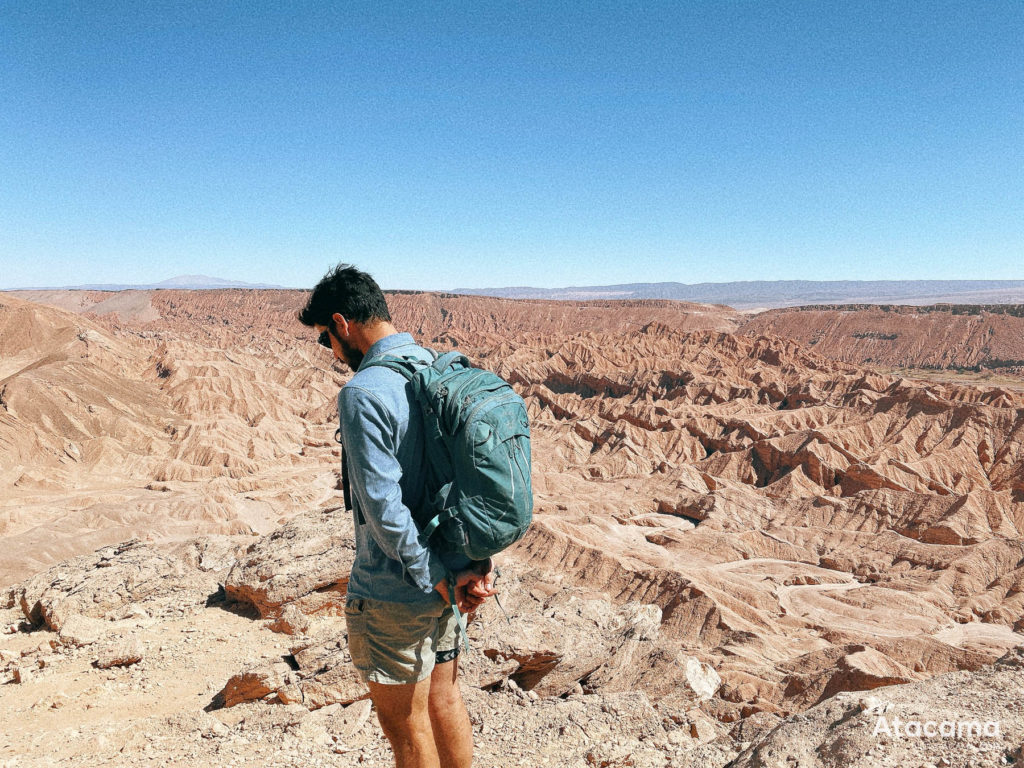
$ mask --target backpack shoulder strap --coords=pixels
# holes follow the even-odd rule
[[[406,379],[411,381],[415,373],[422,368],[430,365],[430,363],[411,357],[401,357],[389,355],[385,355],[374,359],[366,363],[365,367],[383,367],[403,375]],[[433,350],[429,350],[436,361],[438,357]]]
[[[471,364],[468,358],[460,352],[456,351],[451,351],[439,356],[431,350],[435,357],[433,367],[442,373],[457,365],[459,365],[470,368]]]

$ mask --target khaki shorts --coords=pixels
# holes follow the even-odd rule
[[[423,604],[407,604],[360,598],[348,598],[345,609],[349,651],[354,665],[363,681],[385,684],[405,684],[418,682],[430,675],[435,665],[454,660],[459,654],[458,624],[451,608],[438,593],[436,600]]]

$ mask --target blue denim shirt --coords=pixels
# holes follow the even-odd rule
[[[338,405],[341,438],[348,466],[352,504],[354,508],[356,553],[348,587],[348,596],[404,603],[425,602],[438,599],[434,588],[447,573],[439,558],[418,542],[418,531],[411,512],[419,508],[425,494],[424,428],[419,408],[401,374],[379,366],[366,367],[371,359],[384,355],[408,356],[431,361],[430,352],[416,344],[409,333],[399,333],[384,338],[372,345],[355,375],[339,392]]]

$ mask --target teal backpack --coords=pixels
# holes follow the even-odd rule
[[[467,357],[455,351],[439,356],[431,363],[412,358],[386,356],[372,360],[367,366],[382,366],[405,376],[420,407],[426,432],[427,490],[425,509],[419,512],[420,541],[442,557],[455,552],[475,561],[485,560],[521,538],[532,521],[531,457],[529,423],[524,401],[507,382],[488,370],[473,367]]]

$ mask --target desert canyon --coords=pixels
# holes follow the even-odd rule
[[[1024,766],[1024,313],[1005,307],[823,307],[744,314],[725,306],[662,301],[560,302],[400,292],[388,296],[396,324],[436,350],[457,349],[508,379],[526,400],[532,420],[535,521],[524,539],[500,556],[501,608],[490,600],[473,618],[462,666],[480,766],[602,766],[606,768]],[[348,663],[342,612],[353,535],[339,489],[335,396],[348,377],[294,316],[306,293],[283,290],[0,292],[0,766],[386,766],[389,755],[363,691]],[[907,720],[998,722],[998,732],[929,739],[874,734],[880,717]]]

